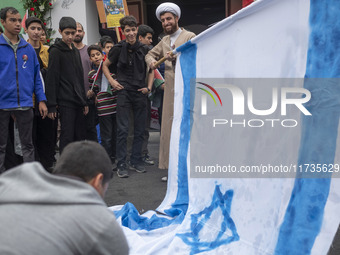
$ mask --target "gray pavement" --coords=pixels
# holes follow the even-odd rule
[[[146,166],[146,173],[138,173],[132,170],[129,170],[129,178],[119,178],[115,171],[113,179],[110,182],[110,184],[104,199],[108,206],[119,205],[123,205],[128,202],[131,202],[137,209],[141,213],[142,213],[148,210],[155,210],[160,204],[165,196],[167,187],[167,182],[162,182],[161,178],[167,175],[167,170],[158,169],[158,157],[160,133],[151,131],[150,134],[149,143],[148,147],[151,158],[155,161],[155,165],[151,166]]]

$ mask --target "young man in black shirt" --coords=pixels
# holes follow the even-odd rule
[[[42,118],[38,111],[38,106],[35,102],[35,107],[33,125],[33,141],[35,148],[35,156],[36,160],[40,161],[46,170],[52,171],[52,167],[55,160],[55,141],[57,129],[56,125],[58,121],[47,118]],[[29,17],[25,22],[25,31],[29,37],[28,42],[33,47],[36,52],[40,66],[40,70],[44,81],[45,81],[47,71],[49,55],[48,51],[49,47],[42,44],[42,42],[40,41],[44,28],[43,22],[39,19],[35,17]],[[34,95],[34,102],[36,100]]]
[[[46,80],[46,95],[48,103],[48,117],[52,119],[56,117],[57,106],[60,116],[61,127],[60,144],[59,146],[61,154],[66,145],[74,141],[84,140],[86,137],[86,129],[85,116],[88,112],[88,107],[86,103],[86,97],[84,85],[84,77],[81,59],[79,51],[73,44],[76,32],[76,21],[70,17],[62,17],[59,23],[59,32],[62,36],[62,39],[50,47],[49,54],[49,59],[48,70]]]
[[[126,163],[127,148],[126,143],[128,134],[129,120],[129,114],[131,108],[133,110],[134,120],[134,138],[132,152],[129,164],[129,168],[141,173],[145,172],[141,154],[143,141],[143,136],[145,128],[146,110],[146,95],[152,90],[145,85],[146,69],[145,56],[149,50],[147,46],[136,40],[137,32],[137,24],[136,19],[132,16],[126,16],[120,20],[121,28],[126,39],[115,45],[110,51],[103,65],[103,71],[111,86],[118,91],[117,106],[117,145],[116,156],[118,161],[117,166],[117,173],[120,178],[128,177],[128,173]],[[109,67],[111,65],[117,66],[117,81],[110,76]]]

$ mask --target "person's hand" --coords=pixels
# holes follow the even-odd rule
[[[48,119],[49,118],[53,120],[57,117],[57,113],[55,112],[51,112],[53,113],[48,113],[47,117],[48,115]]]
[[[87,98],[90,98],[94,96],[94,94],[93,90],[88,90],[87,94]]]
[[[150,64],[150,69],[155,70],[157,68],[156,63],[158,62],[155,61]]]
[[[113,88],[117,90],[121,90],[125,88],[118,82],[116,80],[112,79],[112,82],[111,80],[110,84]]]
[[[144,94],[144,95],[149,93],[149,89],[145,87],[137,90],[141,92]]]
[[[48,111],[47,107],[44,101],[40,101],[42,102],[39,102],[39,111],[42,117],[42,119],[45,119],[46,115],[47,117]]]
[[[84,112],[83,110],[84,115],[87,115],[89,111],[89,107],[88,106],[84,106]]]
[[[176,59],[176,56],[172,53],[174,52],[171,51],[167,52],[165,57],[166,57],[167,60],[172,61]]]
[[[160,90],[164,90],[165,86],[165,83],[163,83],[160,88],[162,89]]]

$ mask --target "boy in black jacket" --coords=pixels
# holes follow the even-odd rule
[[[117,164],[117,173],[120,178],[128,177],[128,173],[126,164],[127,148],[126,144],[129,126],[129,114],[131,108],[133,110],[134,120],[134,140],[129,165],[130,169],[141,173],[145,172],[141,154],[144,137],[145,124],[146,120],[146,98],[150,90],[145,84],[146,71],[145,56],[149,50],[147,46],[136,40],[137,32],[137,24],[136,19],[132,16],[126,16],[120,20],[121,29],[126,38],[126,40],[120,42],[111,49],[103,65],[103,71],[111,86],[117,90],[117,146],[116,150]],[[109,68],[110,64],[117,67],[117,81],[110,76]]]
[[[86,96],[84,86],[84,80],[82,64],[79,52],[73,44],[77,26],[76,25],[76,21],[70,17],[62,17],[59,23],[59,32],[62,36],[62,40],[51,46],[49,50],[49,67],[46,79],[46,94],[49,112],[48,117],[52,119],[56,118],[57,106],[60,116],[61,127],[60,144],[60,152],[61,154],[66,145],[74,141],[84,140],[86,136],[85,116],[88,112],[88,106],[86,106]]]

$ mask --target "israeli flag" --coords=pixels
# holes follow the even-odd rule
[[[209,29],[175,50],[179,53],[176,66],[175,85],[175,113],[171,137],[167,195],[157,210],[140,215],[131,203],[113,209],[128,239],[131,254],[233,254],[238,255],[261,254],[327,254],[340,222],[340,185],[339,181],[340,147],[339,129],[340,101],[340,0],[321,1],[311,0],[259,0]]]

